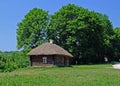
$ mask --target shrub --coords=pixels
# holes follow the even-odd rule
[[[24,52],[12,52],[8,54],[2,53],[0,53],[0,71],[6,72],[10,72],[18,68],[20,68],[27,67],[29,63],[29,59],[28,58]]]

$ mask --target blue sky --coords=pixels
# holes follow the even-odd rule
[[[47,11],[49,11],[49,14],[53,14],[55,12],[63,6],[70,3],[72,4],[76,4],[77,5],[88,9],[91,10],[104,14],[108,15],[114,27],[120,27],[120,4],[119,6],[120,2],[119,0],[11,0],[1,0],[0,5],[0,51],[13,51],[17,50],[16,46],[17,46],[16,34],[17,24],[18,23],[23,19],[25,14],[27,13],[33,8],[38,7],[36,8],[41,8]]]

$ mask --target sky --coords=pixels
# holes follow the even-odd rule
[[[25,15],[30,11],[28,10],[30,10],[34,8],[40,8],[45,10],[49,12],[49,14],[52,14],[60,9],[61,7],[71,3],[72,4],[76,4],[74,5],[80,6],[84,8],[86,8],[92,11],[98,12],[104,14],[106,14],[109,18],[112,23],[114,28],[116,27],[120,27],[120,4],[120,0],[1,0],[0,3],[0,51],[16,51],[17,49],[17,42],[16,35],[17,24],[23,20]]]

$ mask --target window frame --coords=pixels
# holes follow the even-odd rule
[[[42,57],[43,63],[46,64],[47,64],[47,57]]]

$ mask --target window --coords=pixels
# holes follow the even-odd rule
[[[47,61],[47,57],[43,57],[43,63],[45,63],[46,65]]]

